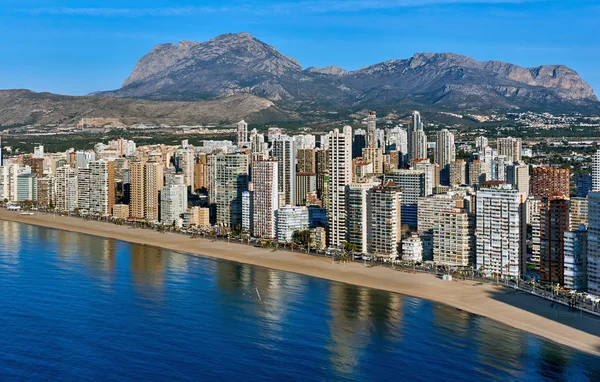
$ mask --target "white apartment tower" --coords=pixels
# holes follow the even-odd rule
[[[170,183],[162,188],[160,194],[160,204],[161,208],[160,213],[160,220],[162,224],[171,225],[188,209],[188,198],[187,187],[185,184],[184,176],[180,175],[175,175]]]
[[[483,189],[477,192],[476,205],[476,268],[487,275],[500,275],[504,277],[520,277],[526,270],[526,252],[525,195],[507,185],[501,185],[496,188]]]
[[[342,131],[336,129],[328,134],[329,149],[329,169],[330,183],[328,220],[330,233],[329,237],[330,245],[335,247],[340,246],[346,237],[346,217],[345,190],[346,186],[352,182],[352,128],[349,126],[344,126]]]
[[[260,238],[265,238],[270,239],[275,238],[275,212],[278,207],[278,171],[279,162],[274,159],[263,161],[258,161],[254,163],[252,173],[254,189],[253,194],[253,236]]]
[[[505,138],[499,138],[497,142],[497,156],[505,156],[508,163],[520,162],[522,158],[521,153],[522,147],[522,143],[521,138],[516,138],[509,137]]]
[[[437,132],[436,146],[435,153],[435,162],[443,169],[448,165],[455,162],[455,151],[454,134],[446,129]]]
[[[280,135],[273,142],[272,153],[278,162],[278,182],[279,192],[284,194],[284,205],[292,205],[296,202],[295,193],[296,169],[294,139],[291,137],[284,135]]]
[[[248,124],[243,120],[242,120],[237,123],[237,144],[240,148],[241,147],[248,144]]]
[[[600,191],[600,149],[594,154],[592,164],[592,190],[595,191]]]
[[[399,246],[401,239],[401,191],[392,181],[388,181],[380,186],[375,187],[367,191],[367,240],[368,252],[380,257],[388,257],[394,259],[399,255],[400,250]]]
[[[64,166],[56,169],[55,186],[55,190],[54,194],[56,199],[54,204],[57,211],[66,211],[73,212],[77,206],[77,174],[75,170],[69,166]]]
[[[346,242],[355,245],[358,252],[363,253],[368,253],[367,238],[367,191],[379,184],[375,182],[368,183],[352,183],[346,186]]]

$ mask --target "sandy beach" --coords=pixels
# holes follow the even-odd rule
[[[229,260],[341,282],[403,294],[445,304],[462,310],[498,321],[510,326],[600,357],[600,320],[562,307],[555,311],[549,301],[523,293],[514,293],[511,289],[485,284],[477,284],[466,281],[444,281],[427,274],[401,272],[382,267],[367,268],[360,263],[334,264],[330,260],[304,254],[267,250],[239,244],[200,238],[191,238],[176,234],[162,234],[154,231],[72,218],[41,214],[31,215],[21,215],[17,212],[0,210],[0,219],[99,236],[141,244],[150,245],[192,254]]]

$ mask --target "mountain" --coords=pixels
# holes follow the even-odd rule
[[[335,66],[303,69],[295,59],[285,56],[272,47],[246,33],[221,35],[203,43],[183,41],[177,44],[163,44],[155,47],[139,60],[130,76],[126,79],[120,89],[94,94],[113,97],[158,100],[201,100],[222,98],[241,93],[250,93],[270,100],[280,107],[301,112],[320,110],[356,110],[370,108],[384,111],[416,107],[456,110],[516,110],[579,111],[600,110],[600,104],[592,89],[571,69],[562,65],[550,65],[528,68],[497,61],[481,62],[466,56],[449,53],[419,53],[408,59],[391,60],[349,72]]]
[[[37,93],[27,90],[0,90],[0,126],[75,124],[82,118],[91,118],[95,117],[114,118],[125,124],[148,123],[174,125],[194,125],[202,123],[236,122],[242,119],[255,123],[264,123],[274,121],[287,121],[299,118],[293,113],[283,111],[270,101],[251,94],[240,94],[222,99],[191,102],[165,102],[131,99],[123,99],[95,96],[76,97],[59,95],[48,93]]]

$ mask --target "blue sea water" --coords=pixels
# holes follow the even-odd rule
[[[410,297],[232,262],[192,256],[152,247],[10,222],[0,221],[0,380],[63,380],[67,381],[180,380],[294,380],[439,381],[600,381],[600,359],[513,329],[499,323],[442,305]]]

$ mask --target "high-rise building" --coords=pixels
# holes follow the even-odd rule
[[[541,246],[541,239],[540,232],[541,228],[540,217],[540,210],[542,205],[542,201],[539,197],[531,196],[526,200],[526,220],[527,224],[531,226],[531,256],[530,261],[534,263],[539,264],[540,260]]]
[[[296,200],[294,201],[294,205],[302,206],[307,205],[308,195],[316,192],[317,188],[317,178],[315,173],[300,173],[296,173],[295,189],[295,193]]]
[[[77,206],[77,174],[75,169],[69,166],[64,166],[57,168],[55,180],[55,191],[54,193],[55,197],[54,204],[57,211],[64,211],[73,212]]]
[[[600,190],[600,148],[595,154],[593,157],[592,164],[592,191],[596,191]]]
[[[107,216],[112,212],[112,208],[115,203],[115,166],[114,161],[108,161],[103,159],[101,160],[93,161],[89,163],[90,177],[89,206],[90,212]]]
[[[299,149],[296,151],[297,167],[297,173],[311,173],[315,174],[317,170],[316,166],[317,160],[316,156],[317,150],[313,148],[311,149]]]
[[[383,150],[380,148],[375,148],[370,147],[363,149],[363,156],[362,154],[363,161],[371,163],[373,167],[373,172],[375,175],[379,175],[383,174]]]
[[[457,209],[437,211],[433,231],[433,258],[435,263],[441,265],[455,267],[462,267],[473,266],[475,262],[474,221],[473,216],[465,210]]]
[[[506,179],[507,183],[513,185],[515,189],[529,196],[530,190],[530,185],[529,166],[525,164],[521,163],[514,163],[508,165],[506,169]]]
[[[150,162],[146,162],[143,167],[144,173],[143,193],[144,217],[150,221],[155,221],[159,220],[159,208],[160,204],[159,193],[164,185],[164,181],[163,164],[157,161]]]
[[[483,136],[480,136],[476,138],[475,143],[476,150],[479,151],[487,147],[488,147],[488,138],[487,138]]]
[[[206,153],[198,157],[194,166],[194,187],[192,191],[196,192],[203,189],[208,190],[209,185],[208,176],[209,171],[208,166],[208,159]]]
[[[401,223],[406,224],[412,227],[416,227],[418,219],[418,203],[419,197],[426,196],[425,190],[426,184],[426,175],[424,171],[414,170],[401,169],[401,170],[392,171],[384,176],[384,180],[392,180],[397,187],[401,190],[401,201],[402,219]]]
[[[453,133],[446,129],[444,129],[437,132],[435,153],[434,158],[435,158],[434,162],[438,164],[443,174],[447,173],[447,170],[451,163],[455,162],[456,158],[455,152],[454,135]],[[442,184],[448,184],[448,178],[444,179],[446,176],[442,176],[443,179]]]
[[[480,160],[474,160],[468,163],[468,169],[467,184],[472,185],[478,185],[486,180],[485,175],[482,168],[482,164]]]
[[[253,216],[252,221],[253,225],[252,232],[255,237],[271,239],[275,237],[275,212],[278,207],[278,168],[279,162],[273,159],[269,160],[255,162],[253,168],[253,181],[254,187],[253,196]]]
[[[210,194],[213,194],[212,202],[216,208],[216,223],[220,226],[232,228],[241,227],[242,209],[242,193],[248,190],[248,167],[249,160],[246,154],[221,154],[211,155],[209,161],[213,175],[211,175]]]
[[[391,181],[385,181],[382,185],[372,188],[367,191],[367,242],[368,252],[378,257],[388,257],[394,259],[399,255],[401,238],[401,190]]]
[[[289,243],[293,242],[293,236],[294,232],[308,230],[309,228],[309,214],[307,206],[285,206],[276,210],[276,238],[279,243]]]
[[[497,142],[497,146],[498,156],[506,156],[506,161],[510,163],[519,162],[522,160],[521,150],[522,148],[522,143],[521,138],[516,138],[508,137],[506,138],[499,138]]]
[[[405,157],[408,153],[408,139],[407,130],[406,130],[398,126],[388,130],[387,136],[387,146],[386,151],[395,150],[399,152],[399,159],[402,164],[405,163]]]
[[[84,211],[89,211],[90,207],[90,202],[91,172],[89,168],[77,168],[77,209]]]
[[[591,294],[600,295],[600,191],[591,191],[588,195],[588,227],[587,242],[588,246],[587,259],[588,290]]]
[[[253,195],[253,191],[244,191],[242,194],[242,225],[241,227],[244,233],[252,234],[254,225],[253,220],[253,215],[254,211],[253,202],[254,198]]]
[[[327,208],[329,208],[330,197],[329,196],[329,189],[330,191],[329,182],[330,154],[329,150],[317,150],[317,195],[319,199],[323,201],[323,205]]]
[[[248,124],[243,120],[242,120],[237,123],[237,145],[240,147],[249,145],[248,144]]]
[[[476,268],[487,275],[501,275],[505,277],[520,277],[526,271],[526,231],[524,202],[526,196],[507,185],[500,185],[495,188],[485,188],[477,192],[476,203]]]
[[[570,199],[570,230],[573,231],[578,230],[581,225],[588,227],[588,201],[587,197],[576,197]]]
[[[411,121],[411,125],[409,129],[407,134],[408,142],[408,157],[409,161],[413,161],[416,159],[420,159],[427,158],[427,137],[423,129],[423,124],[421,121],[421,117],[419,111],[414,111],[412,115]]]
[[[329,235],[330,245],[335,247],[340,246],[346,237],[346,220],[345,187],[352,182],[352,160],[351,156],[352,130],[351,126],[344,126],[343,130],[336,129],[330,133],[328,138],[329,146],[329,180],[330,184],[328,209],[329,231]]]
[[[346,186],[346,235],[346,242],[353,244],[358,252],[363,253],[368,253],[367,240],[367,191],[379,184],[375,182],[369,182],[367,183],[352,183]]]
[[[459,159],[446,166],[449,170],[449,185],[454,186],[466,184],[466,163],[463,159]]]
[[[583,198],[587,197],[588,192],[592,190],[592,175],[588,174],[577,174],[576,179],[576,197],[583,197]]]
[[[414,162],[413,168],[418,171],[423,171],[425,174],[425,196],[433,195],[433,189],[439,185],[439,176],[437,175],[436,166],[435,164],[430,163],[429,159],[422,159]]]
[[[367,118],[367,148],[379,148],[378,142],[376,124],[376,112],[372,111]]]
[[[367,147],[366,144],[366,134],[364,130],[360,129],[356,129],[354,132],[352,147],[352,159],[357,158],[362,156],[363,149]]]
[[[556,196],[552,196],[546,201],[542,203],[540,210],[540,242],[541,246],[540,259],[540,280],[543,282],[564,284],[564,233],[569,231],[569,199],[561,195]]]
[[[144,199],[144,162],[140,161],[135,161],[130,163],[130,211],[131,217],[141,219],[145,218]]]
[[[35,199],[36,191],[35,187],[36,187],[35,175],[31,173],[25,173],[17,176],[17,196],[16,201],[20,202],[25,201],[32,201]]]
[[[560,194],[568,197],[570,194],[570,169],[560,169],[549,167],[537,167],[532,170],[530,177],[530,193],[541,198],[547,198],[555,194]]]
[[[190,188],[193,193],[196,189],[192,189],[195,185],[195,153],[193,149],[189,147],[184,148],[177,151],[175,156],[178,170],[183,174],[184,178],[184,185]]]
[[[294,138],[284,135],[280,135],[277,139],[273,141],[272,153],[279,163],[278,168],[279,173],[278,180],[279,192],[284,194],[284,200],[286,205],[293,205],[295,202],[295,194],[296,164],[294,142]]]
[[[47,177],[37,178],[37,182],[36,191],[37,193],[36,200],[39,208],[49,208],[54,202],[54,188],[53,186],[54,182],[54,178],[50,176],[45,176]],[[0,170],[1,173],[1,167]]]
[[[580,226],[578,229],[569,231],[564,233],[564,287],[572,290],[583,291],[587,289],[587,232],[584,226]]]
[[[173,180],[160,189],[160,219],[161,223],[168,225],[174,224],[187,211],[188,205],[188,198],[187,187],[185,184],[185,178],[181,175],[177,175],[172,178]]]

